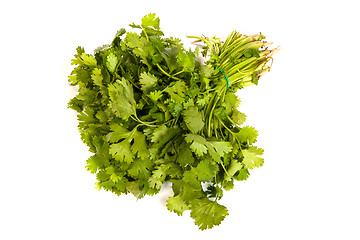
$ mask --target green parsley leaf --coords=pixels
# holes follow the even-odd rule
[[[166,205],[169,211],[174,212],[178,215],[181,216],[182,216],[183,212],[190,209],[186,204],[182,198],[181,195],[176,195],[178,196],[170,197],[169,197],[167,201],[167,205]]]
[[[119,140],[127,138],[131,136],[131,132],[126,128],[118,124],[113,124],[110,126],[111,132],[106,136],[107,140],[108,141],[112,143],[120,141]]]
[[[202,137],[199,135],[192,134],[188,134],[185,136],[185,140],[186,142],[191,144],[190,147],[190,148],[196,155],[200,157],[207,153],[206,139]]]
[[[114,84],[110,84],[108,88],[109,94],[111,100],[110,105],[116,116],[126,120],[132,115],[136,115],[136,102],[134,98],[132,86],[125,78],[120,79],[122,80],[117,80]]]
[[[191,216],[195,221],[195,225],[199,226],[199,229],[204,230],[220,224],[228,214],[228,210],[223,206],[217,203],[217,201],[212,201],[207,198],[203,198],[201,199],[194,199],[196,200],[192,201]]]
[[[156,15],[155,13],[150,13],[142,18],[141,23],[142,21],[141,26],[145,28],[152,27],[157,30],[159,30],[160,29],[159,24],[160,24],[160,20]]]
[[[157,90],[153,90],[155,91],[150,92],[147,96],[152,100],[155,102],[159,100],[162,96],[162,91]]]
[[[256,131],[255,128],[247,126],[246,126],[242,128],[241,129],[237,134],[236,132],[236,138],[241,142],[248,142],[250,144],[256,143],[258,135],[257,129]]]
[[[264,159],[260,157],[256,156],[258,155],[262,155],[263,153],[263,149],[255,147],[249,147],[251,148],[242,150],[244,158],[242,162],[245,164],[248,169],[253,169],[253,168],[262,166],[264,162]]]
[[[97,155],[92,155],[87,161],[87,163],[86,168],[92,173],[96,173],[100,167],[101,168],[104,164],[105,160],[106,161],[103,156]]]
[[[195,67],[195,59],[196,57],[194,53],[190,51],[188,52],[180,52],[177,57],[177,61],[182,68],[187,70],[189,71],[193,71]]]
[[[110,72],[114,72],[116,70],[116,66],[118,62],[118,60],[115,54],[114,53],[110,53],[107,57],[107,60],[106,65]]]
[[[232,151],[232,147],[230,143],[229,142],[221,141],[220,142],[216,141],[208,141],[210,142],[206,142],[207,149],[209,150],[209,153],[214,160],[218,163],[222,162],[221,161],[221,157],[222,157],[226,156],[224,155],[231,152]]]
[[[139,81],[140,79],[141,88],[144,93],[148,93],[150,89],[156,85],[158,81],[158,80],[154,75],[143,72],[140,76]]]
[[[130,144],[127,140],[121,141],[123,142],[112,144],[110,146],[109,153],[117,160],[121,162],[131,163],[133,161],[134,155],[132,151],[130,149]]]
[[[235,109],[232,115],[232,119],[234,123],[235,121],[235,123],[240,126],[241,125],[246,121],[246,116],[245,114],[240,112],[236,109]]]
[[[176,83],[171,86],[167,87],[164,91],[168,93],[169,94],[171,99],[176,103],[180,103],[184,101],[185,93],[187,89],[186,86],[185,82],[181,81],[177,81]]]
[[[84,54],[86,53],[84,51],[81,55],[81,59],[82,59],[84,65],[91,66],[96,66],[97,64],[97,62],[92,55],[88,54]]]
[[[179,67],[179,66],[176,59],[177,57],[178,52],[180,51],[180,47],[178,46],[170,46],[172,47],[165,48],[164,51],[161,52],[161,54],[164,59],[165,60],[170,73],[171,73]]]
[[[241,168],[238,173],[235,177],[236,180],[239,181],[243,181],[247,179],[248,179],[249,175],[250,175],[249,171],[245,168]]]
[[[227,174],[224,178],[226,182],[227,181],[231,180],[232,176],[233,178],[235,174],[243,168],[243,165],[239,162],[237,160],[233,159],[230,164],[230,165],[227,170]]]
[[[149,159],[144,159],[136,158],[131,164],[129,169],[128,172],[130,176],[136,179],[140,178],[139,179],[147,181],[151,174],[149,170],[151,170],[153,165]]]
[[[138,157],[142,159],[148,159],[150,154],[149,152],[147,143],[144,134],[136,130],[133,136],[133,143],[131,147],[132,152],[135,154],[137,154]]]
[[[190,171],[194,171],[195,174],[198,181],[206,182],[212,180],[214,177],[217,171],[217,165],[216,165],[208,159],[204,159],[194,168]]]
[[[151,138],[151,142],[156,143],[160,141],[168,132],[169,129],[168,128],[166,125],[162,125],[160,126],[154,130],[154,131]]]
[[[195,160],[193,156],[192,152],[189,147],[185,146],[185,144],[184,144],[180,146],[179,153],[177,160],[177,161],[182,168],[183,166],[183,168],[189,165],[191,165],[193,164]]]
[[[95,85],[102,86],[102,84],[103,78],[101,73],[101,69],[97,68],[94,68],[93,73],[91,76],[92,81],[93,80]]]
[[[203,128],[205,124],[203,119],[205,118],[203,116],[196,106],[193,107],[190,107],[182,112],[182,113],[184,116],[184,120],[187,126],[191,132],[196,133],[200,132]]]

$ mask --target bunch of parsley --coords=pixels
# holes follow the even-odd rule
[[[249,176],[249,170],[263,165],[262,149],[254,146],[258,133],[253,127],[242,126],[246,118],[245,114],[238,111],[240,101],[235,93],[239,89],[257,83],[260,76],[271,69],[266,63],[276,51],[267,49],[263,35],[244,36],[235,31],[223,42],[216,38],[192,37],[203,44],[200,48],[186,50],[179,39],[165,37],[159,26],[159,19],[153,13],[143,17],[140,25],[129,25],[140,33],[128,32],[124,29],[118,31],[110,45],[105,45],[96,49],[94,55],[85,53],[84,49],[79,46],[72,62],[75,67],[68,79],[72,86],[78,86],[78,93],[67,105],[78,112],[79,128],[82,140],[93,154],[87,161],[86,168],[97,176],[96,188],[114,192],[116,195],[131,193],[138,198],[158,193],[165,182],[171,182],[174,195],[167,200],[167,208],[179,215],[188,210],[200,229],[204,230],[220,224],[228,213],[226,207],[217,203],[223,197],[223,190],[231,190],[234,186],[234,181],[246,180]],[[209,59],[202,65],[197,59],[201,55]]]

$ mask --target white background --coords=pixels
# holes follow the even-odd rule
[[[0,54],[1,84],[1,108],[0,239],[139,239],[144,238],[169,239],[200,238],[209,239],[232,238],[252,240],[269,239],[360,239],[360,199],[359,195],[360,173],[359,138],[360,134],[359,97],[360,82],[359,71],[359,12],[355,0],[329,1],[306,0],[302,1],[176,1],[17,1],[4,1],[0,4],[1,48]],[[131,195],[118,197],[112,193],[94,190],[95,176],[85,170],[86,160],[90,155],[80,139],[75,112],[67,108],[67,103],[75,93],[68,84],[67,77],[72,69],[70,62],[79,44],[90,54],[97,47],[110,42],[117,30],[133,22],[139,23],[142,16],[154,11],[161,18],[161,27],[166,35],[182,38],[186,46],[191,46],[185,35],[227,36],[233,29],[249,35],[261,32],[283,49],[275,56],[272,71],[261,78],[259,86],[250,87],[239,92],[242,102],[240,109],[248,115],[247,124],[259,130],[258,146],[265,149],[265,166],[255,170],[247,181],[237,183],[232,191],[226,192],[220,203],[226,205],[230,214],[219,227],[200,232],[187,212],[182,218],[168,211],[164,204],[169,191],[137,201]]]

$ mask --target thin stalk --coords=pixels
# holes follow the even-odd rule
[[[268,56],[270,52],[271,51],[264,51],[259,53],[260,57],[259,58],[255,57],[252,57],[245,60],[239,63],[234,65],[229,63],[230,64],[224,64],[223,68],[224,68],[228,75],[232,75],[238,69],[242,68],[246,68],[246,66],[252,63],[266,61],[268,61]],[[232,66],[228,69],[227,68],[228,66]]]
[[[172,75],[173,76],[175,76],[184,72],[185,72],[185,68],[182,69],[182,70]]]
[[[179,115],[175,120],[172,125],[172,127],[176,124],[179,118]]]
[[[251,37],[247,37],[244,39],[239,39],[232,44],[235,47],[233,47],[230,45],[229,51],[225,52],[222,56],[219,56],[219,58],[220,62],[219,63],[221,62],[228,59],[230,55],[233,55],[238,53],[241,49],[245,48],[250,44],[254,42],[252,38]],[[237,42],[238,41],[240,42]]]
[[[143,27],[142,30],[144,33],[146,37],[147,41],[149,41],[149,38],[147,34],[145,29]]]
[[[224,171],[226,174],[226,175],[230,176],[230,175],[227,171],[222,161],[220,161],[221,166],[223,167]]]
[[[244,72],[239,71],[239,72],[230,76],[229,79],[230,85],[232,85],[238,83],[239,81],[243,81],[249,79],[253,78],[252,77],[251,74],[252,76],[252,71]]]
[[[242,85],[242,87],[248,87],[254,85],[254,83],[252,82],[243,82]]]
[[[206,44],[210,51],[210,55],[216,54],[218,55],[220,50],[219,49],[220,42],[219,40],[211,39],[205,37],[191,36],[186,36],[189,38],[193,38],[198,39]]]
[[[164,70],[163,70],[159,64],[155,65],[160,69],[160,71],[166,75],[167,76],[176,80],[182,81],[181,80],[181,79],[171,75]]]
[[[156,127],[156,125],[151,125],[151,123],[154,123],[158,121],[148,122],[144,122],[140,120],[137,116],[138,115],[133,115],[135,116],[131,116],[132,119],[138,122],[142,125],[148,126],[151,127]]]
[[[254,42],[249,42],[234,49],[231,52],[222,59],[220,57],[219,64],[222,65],[223,65],[229,62],[230,60],[229,56],[228,55],[231,55],[240,57],[244,51],[245,52],[248,49],[257,49],[264,46],[272,44],[273,43],[269,43],[260,41],[252,41]]]
[[[223,133],[221,129],[221,127],[219,130],[222,137],[222,139],[226,139],[226,138]]]
[[[217,131],[218,129],[218,122],[215,122],[215,119],[213,122],[213,127],[216,139],[217,138],[219,138],[218,135]]]
[[[209,103],[206,105],[205,112],[205,119],[209,120],[209,116],[211,111],[211,105],[212,107],[216,96],[216,94],[213,94],[211,98],[210,99]],[[207,133],[205,130],[205,132],[207,135],[207,137],[210,137],[210,122],[208,121],[206,121],[206,125]]]
[[[234,31],[230,33],[223,44],[220,47],[219,55],[221,55],[222,54],[224,50],[229,48],[228,46],[229,44],[232,40],[233,39],[235,38],[236,32],[237,31]]]
[[[263,68],[262,70],[259,74],[259,77],[263,76],[264,74],[270,71],[271,67],[269,66],[265,66],[264,70]]]
[[[223,70],[227,72],[228,77],[233,75],[234,74],[240,72],[238,71],[242,72],[247,68],[248,68],[247,65],[249,65],[257,61],[258,60],[254,57],[252,57],[234,66],[229,69]],[[241,71],[240,70],[241,68]]]
[[[196,36],[186,36],[189,38],[193,38],[198,39],[205,43],[209,46],[213,45],[213,43],[212,43],[208,40],[205,38],[200,37]]]
[[[237,123],[235,123],[228,115],[227,117],[228,119],[235,127],[240,128]]]
[[[225,123],[218,118],[217,118],[219,121],[224,127],[226,129],[233,135],[236,134],[234,132],[227,127]]]
[[[219,99],[219,98],[217,95],[216,101],[213,103],[212,108],[209,114],[208,119],[208,124],[209,122],[208,127],[208,136],[211,136],[211,121],[213,114],[214,111],[217,103],[218,103]]]
[[[223,51],[219,57],[221,58],[219,59],[222,59],[226,57],[228,57],[226,56],[230,54],[228,53],[234,50],[234,49],[243,45],[249,42],[251,40],[245,36],[244,36],[240,37],[241,38],[235,40],[230,44],[229,45],[225,51]]]

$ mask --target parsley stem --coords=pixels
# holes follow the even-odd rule
[[[138,122],[142,125],[148,126],[151,127],[156,127],[156,125],[152,125],[149,123],[154,123],[158,121],[148,122],[144,122],[139,119],[135,114],[134,116],[136,117],[131,116],[132,119]]]
[[[145,29],[142,27],[141,28],[143,33],[145,34],[147,41],[149,41],[149,37],[148,36]]]
[[[227,171],[222,161],[220,161],[220,163],[222,167],[223,168],[225,173],[227,174],[225,175],[231,176]]]
[[[210,41],[205,38],[203,38],[196,36],[186,36],[189,38],[193,38],[198,39],[207,44],[208,46],[213,45]]]
[[[182,70],[172,75],[173,76],[175,76],[184,72],[185,70],[185,68],[182,69]]]
[[[172,127],[176,124],[179,118],[179,116],[178,116],[173,123],[173,126]]]
[[[214,118],[213,125],[215,136],[216,138],[220,138],[218,136],[218,130],[217,132],[218,128],[218,122],[214,121],[216,120]]]
[[[217,104],[219,100],[219,98],[216,94],[214,97],[215,98],[216,96],[216,100],[212,103],[212,107],[207,117],[208,119],[208,137],[212,136],[211,135],[211,121],[213,113]]]
[[[238,125],[228,116],[227,115],[228,120],[235,126],[237,127]]]
[[[222,125],[233,135],[236,134],[234,132],[227,127],[225,123],[218,118],[217,118]]]
[[[173,76],[168,73],[164,70],[163,70],[159,64],[155,65],[160,69],[160,71],[166,75],[167,76],[176,80],[182,81],[180,80],[182,79]]]
[[[235,137],[235,133],[232,131],[219,119],[219,120],[222,124],[235,138],[239,145],[239,148],[242,153],[243,150],[241,146],[241,142],[238,140],[239,139]],[[249,143],[248,141],[248,145],[251,145]],[[233,122],[232,120],[231,122]]]
[[[225,135],[224,135],[222,130],[221,129],[220,127],[219,131],[223,139],[226,139]]]

